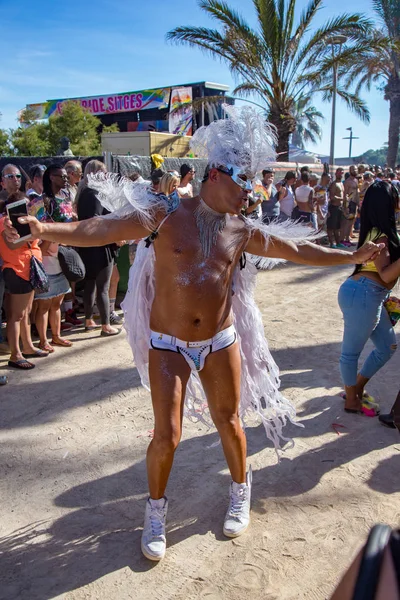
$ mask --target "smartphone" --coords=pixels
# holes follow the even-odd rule
[[[15,243],[31,238],[30,228],[28,224],[22,224],[18,222],[18,218],[21,217],[28,216],[27,205],[26,200],[23,199],[9,204],[6,206],[7,214],[11,221],[13,226],[17,231],[20,237]]]

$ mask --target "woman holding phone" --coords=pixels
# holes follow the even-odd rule
[[[3,262],[3,273],[7,295],[6,305],[7,317],[7,336],[11,354],[8,366],[18,369],[25,370],[33,369],[35,365],[30,362],[27,358],[34,358],[47,357],[48,353],[35,348],[32,343],[29,318],[34,295],[34,290],[30,280],[30,268],[32,255],[38,260],[42,262],[42,254],[38,244],[38,240],[29,241],[22,239],[16,243],[7,242],[4,236],[4,215],[0,220],[0,252]],[[20,200],[22,209],[25,201],[25,213],[28,200],[21,192],[9,196],[6,202],[6,208]],[[20,344],[20,338],[22,343],[22,350]],[[10,219],[12,214],[10,211]]]

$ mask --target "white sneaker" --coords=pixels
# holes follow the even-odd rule
[[[113,311],[111,312],[110,313],[110,324],[113,325],[121,324],[123,322],[123,318],[120,316],[114,311]]]
[[[237,537],[246,531],[250,521],[250,509],[251,493],[252,475],[251,466],[246,478],[246,483],[238,484],[232,481],[230,487],[230,501],[228,510],[225,518],[223,530],[224,535],[231,538]]]
[[[154,500],[149,497],[146,503],[144,526],[141,541],[141,550],[145,557],[153,561],[159,561],[164,557],[166,549],[165,525],[168,506],[168,499],[164,497],[158,500]]]

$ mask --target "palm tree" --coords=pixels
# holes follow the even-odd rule
[[[167,39],[174,42],[200,48],[227,63],[239,84],[233,93],[244,96],[256,94],[260,97],[270,121],[276,126],[278,133],[278,143],[277,150],[280,160],[288,160],[289,138],[296,128],[294,108],[298,100],[319,90],[315,64],[329,56],[331,39],[338,35],[345,35],[348,40],[346,48],[358,50],[358,39],[362,33],[364,37],[372,27],[371,22],[358,14],[344,14],[326,21],[323,26],[309,33],[315,15],[322,6],[323,0],[309,0],[309,4],[295,24],[296,0],[251,0],[257,15],[258,26],[253,30],[239,13],[229,7],[228,3],[223,0],[199,0],[199,7],[216,20],[219,29],[211,29],[203,27],[181,26],[167,33]],[[338,93],[363,121],[369,121],[369,113],[364,102],[350,92],[348,88],[339,85]],[[331,86],[325,82],[323,87],[324,97],[329,98]],[[327,68],[332,65],[327,58],[323,65]],[[313,72],[313,78],[308,80],[306,75]]]
[[[299,148],[305,149],[307,143],[316,144],[322,137],[322,129],[317,121],[324,120],[324,115],[311,104],[312,100],[310,96],[302,96],[294,105],[293,113],[296,123],[296,128],[292,135],[291,142]]]
[[[358,92],[364,87],[369,90],[374,83],[380,84],[385,98],[389,103],[389,112],[390,110],[387,162],[391,169],[395,167],[398,153],[400,133],[400,0],[373,0],[373,5],[382,22],[382,28],[374,31],[373,36],[377,43],[375,47],[367,47],[364,52],[360,54],[358,60],[348,71],[348,82],[358,79],[359,81],[356,91]]]

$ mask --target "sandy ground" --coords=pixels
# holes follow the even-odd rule
[[[336,298],[338,288],[349,269],[339,268],[327,270],[289,266],[259,275],[257,296],[274,356],[281,368],[283,390],[298,408],[298,420],[305,428],[287,427],[287,434],[294,437],[295,446],[286,450],[279,465],[271,445],[266,445],[262,426],[247,429],[249,462],[253,467],[252,526],[246,534],[235,541],[224,539],[221,529],[227,501],[229,479],[220,447],[209,448],[218,437],[201,426],[187,422],[169,486],[168,553],[162,564],[152,564],[141,556],[139,543],[146,494],[145,453],[152,424],[149,394],[141,388],[125,338],[106,340],[77,330],[70,336],[76,343],[72,349],[58,349],[52,357],[39,361],[32,373],[9,372],[10,385],[1,389],[0,487],[1,491],[0,598],[10,600],[83,599],[189,600],[193,599],[316,600],[328,598],[338,578],[374,522],[400,523],[400,439],[397,431],[385,429],[375,420],[343,413],[338,363],[342,325]],[[399,353],[369,387],[388,409],[399,390]],[[333,430],[332,423],[344,424],[339,435]]]

